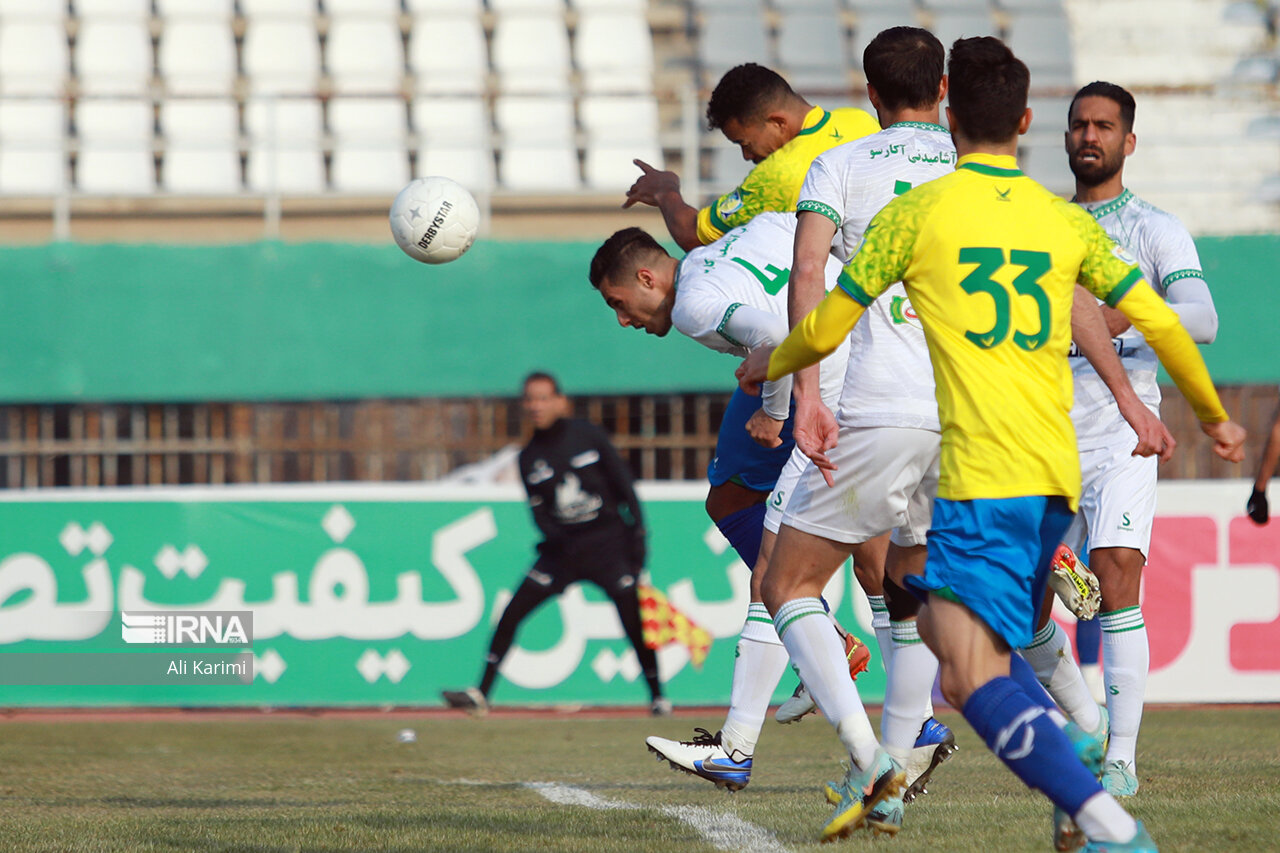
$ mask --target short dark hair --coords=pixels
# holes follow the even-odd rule
[[[722,76],[711,94],[705,115],[711,130],[721,129],[726,121],[748,122],[762,117],[770,110],[790,99],[799,97],[782,76],[768,68],[754,63],[746,63],[732,68]]]
[[[597,250],[591,262],[589,276],[592,286],[599,289],[605,281],[621,278],[635,269],[643,259],[655,253],[668,254],[653,237],[641,228],[632,226],[615,232]]]
[[[936,104],[947,53],[940,41],[929,31],[914,27],[899,26],[884,30],[875,36],[863,51],[863,67],[868,83],[875,88],[882,105],[889,110],[928,108]]]
[[[1134,124],[1136,111],[1136,103],[1132,94],[1122,87],[1113,83],[1102,81],[1095,81],[1088,84],[1077,91],[1071,102],[1068,113],[1068,124],[1076,102],[1082,97],[1097,96],[1108,98],[1119,106],[1126,133],[1132,132]]]
[[[522,392],[527,390],[528,386],[535,381],[544,381],[550,383],[554,394],[558,395],[562,395],[559,384],[555,377],[548,373],[543,371],[533,371],[526,376],[521,384]]]
[[[972,142],[1004,142],[1014,137],[1026,109],[1030,78],[1028,69],[1003,42],[993,36],[957,39],[952,46],[948,63],[949,83],[948,101],[956,130]]]

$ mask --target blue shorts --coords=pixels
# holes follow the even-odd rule
[[[955,501],[939,498],[935,501],[928,539],[928,554],[924,576],[907,576],[906,583],[914,593],[933,593],[966,606],[1015,649],[1031,643],[1049,572],[1051,558],[1074,516],[1065,497],[1032,497]]]
[[[719,429],[715,454],[708,467],[707,476],[712,486],[718,486],[730,481],[756,491],[771,492],[794,447],[791,417],[784,423],[780,435],[783,444],[776,448],[765,448],[752,439],[745,429],[746,422],[762,407],[761,397],[747,394],[739,388],[734,391],[727,407]]]

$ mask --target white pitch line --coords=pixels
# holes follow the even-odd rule
[[[658,806],[658,811],[687,824],[718,849],[743,853],[791,853],[790,849],[779,843],[772,833],[765,829],[728,813],[692,806]],[[625,801],[602,798],[581,788],[554,783],[523,783],[554,803],[581,806],[597,810],[642,809],[648,807]]]

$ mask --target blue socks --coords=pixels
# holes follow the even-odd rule
[[[1071,815],[1077,814],[1086,801],[1102,791],[1101,785],[1077,757],[1069,739],[1038,703],[1030,698],[1014,678],[996,677],[972,693],[962,709],[963,715],[992,751],[1029,787],[1040,790],[1055,804]]]
[[[763,523],[768,505],[762,501],[744,509],[738,510],[714,523],[749,569],[754,569],[759,553],[763,531]]]

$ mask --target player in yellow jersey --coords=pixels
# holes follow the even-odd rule
[[[756,165],[738,187],[699,211],[684,201],[681,195],[679,178],[674,172],[657,170],[640,160],[634,161],[643,173],[628,191],[624,208],[640,202],[659,208],[672,238],[685,251],[713,242],[735,227],[742,225],[762,211],[793,211],[810,163],[821,153],[840,144],[880,131],[878,121],[864,110],[853,108],[827,110],[810,104],[792,89],[779,74],[752,62],[728,70],[713,90],[706,113],[711,130],[720,129],[730,141],[741,148],[743,158]]]
[[[1222,458],[1240,461],[1245,431],[1227,417],[1194,342],[1127,256],[1084,210],[1059,199],[1019,172],[1014,157],[1018,137],[1029,125],[1027,68],[997,38],[957,40],[950,55],[948,120],[960,159],[956,172],[911,190],[885,206],[868,227],[865,241],[831,293],[774,352],[755,351],[738,370],[744,389],[812,364],[839,345],[877,295],[901,279],[924,328],[933,366],[942,431],[940,473],[924,575],[907,577],[907,584],[926,601],[919,618],[919,633],[939,658],[943,693],[1014,773],[1076,820],[1094,850],[1155,851],[1151,837],[1099,784],[1102,744],[1063,718],[1023,660],[1009,653],[1030,639],[1055,548],[1075,512],[1082,484],[1071,419],[1072,381],[1067,359],[1073,291],[1077,282],[1122,312],[1145,337],[1189,401]],[[764,596],[780,633],[811,609],[809,598],[777,601],[766,576]],[[868,775],[868,792],[886,786],[877,770]]]

